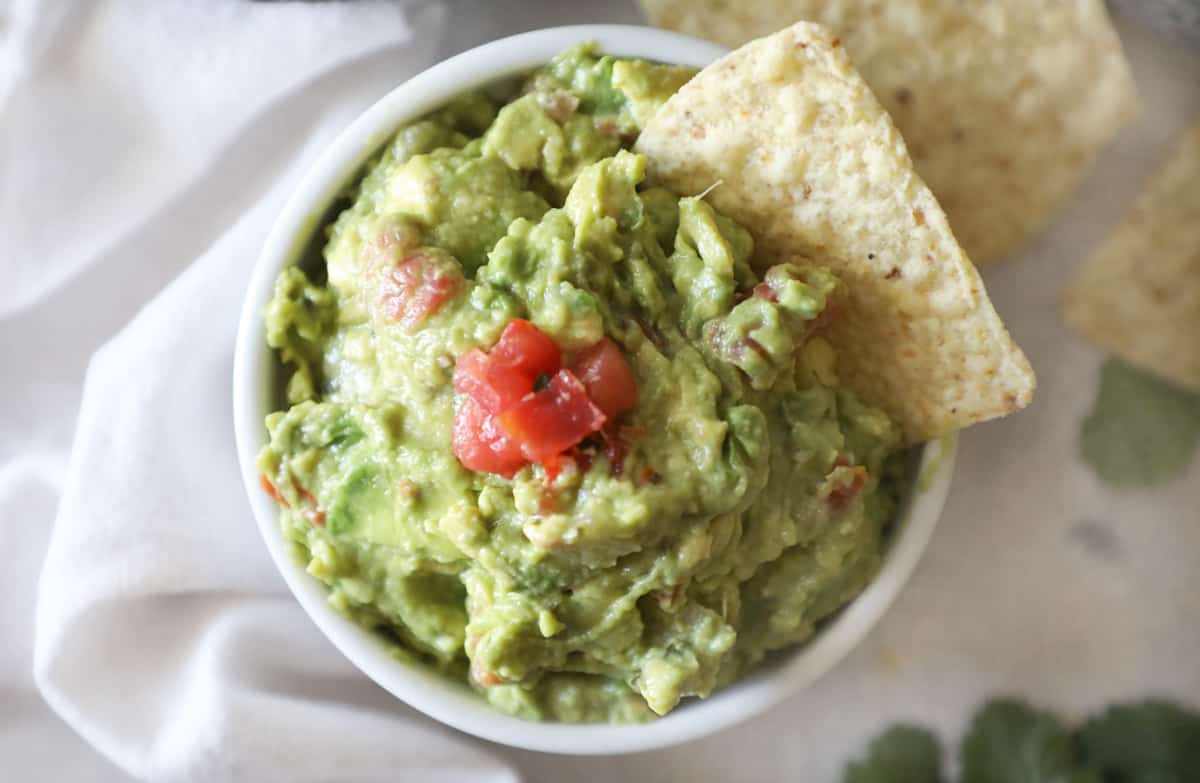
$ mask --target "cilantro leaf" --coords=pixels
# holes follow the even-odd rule
[[[962,783],[1102,783],[1099,775],[1088,770],[1078,761],[1069,735],[1050,714],[1037,711],[1020,702],[1009,700],[998,700],[988,704],[975,716],[961,749]]]
[[[848,763],[842,783],[940,783],[940,749],[937,740],[931,732],[911,725],[898,725],[892,727],[870,743],[866,758]]]
[[[1101,715],[1090,720],[1079,730],[1078,737],[1083,754],[1090,764],[1100,770],[1106,783],[1187,783],[1200,780],[1200,715],[1164,701],[1148,701],[1141,704],[1114,706]]]
[[[1186,468],[1200,440],[1200,395],[1179,388],[1115,359],[1109,359],[1102,368],[1098,394],[1092,410],[1081,426],[1080,453],[1104,482],[1114,486],[1148,486],[1178,476]]]

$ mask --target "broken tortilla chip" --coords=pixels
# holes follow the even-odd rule
[[[652,23],[736,47],[801,19],[824,24],[839,34],[852,60],[902,132],[918,171],[941,202],[959,241],[976,264],[1011,255],[1029,241],[1067,201],[1097,153],[1136,111],[1135,84],[1102,0],[806,0],[759,0],[737,3],[726,0],[640,0]]]
[[[635,148],[647,156],[652,177],[681,194],[697,194],[719,182],[707,197],[713,206],[745,226],[755,236],[757,264],[793,260],[828,266],[848,284],[847,312],[830,324],[826,337],[838,350],[838,378],[867,402],[885,410],[900,425],[908,442],[919,442],[1022,408],[1031,400],[1035,385],[1033,371],[989,302],[978,274],[955,239],[940,205],[915,171],[898,130],[849,60],[836,35],[820,25],[800,23],[729,54],[703,70],[668,101],[646,126]]]
[[[1173,156],[1166,162],[1111,237],[1084,265],[1068,292],[1065,309],[1068,322],[1082,334],[1128,362],[1192,390],[1200,391],[1200,124],[1186,134]]]

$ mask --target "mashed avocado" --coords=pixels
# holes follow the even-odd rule
[[[387,640],[397,653],[468,681],[500,710],[527,718],[570,721],[638,721],[665,714],[687,696],[703,696],[741,676],[771,651],[809,638],[818,622],[855,597],[879,567],[882,531],[897,505],[898,430],[882,412],[865,406],[837,383],[834,353],[819,331],[837,311],[844,286],[829,272],[799,259],[754,259],[752,236],[698,198],[683,198],[643,183],[645,159],[628,151],[648,117],[694,73],[688,69],[599,56],[586,46],[566,51],[507,96],[472,94],[400,131],[351,193],[352,202],[329,227],[323,269],[285,268],[266,314],[268,339],[288,368],[285,405],[266,420],[271,439],[259,457],[264,486],[279,502],[283,528],[313,576],[329,586],[332,605]],[[546,367],[503,413],[487,414],[461,379],[469,355],[494,363],[514,322],[554,349]],[[629,382],[614,391],[579,363],[611,345],[609,368]],[[537,452],[558,434],[582,426],[587,432],[552,457]],[[514,467],[471,471],[462,461],[496,459],[505,447]]]

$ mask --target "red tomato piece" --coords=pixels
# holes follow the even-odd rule
[[[619,477],[624,473],[624,464],[629,452],[629,442],[619,430],[621,429],[610,424],[604,431],[603,450],[609,462],[610,476]]]
[[[495,401],[492,407],[487,406],[490,412],[497,414],[510,408],[526,396],[533,392],[537,376],[530,377],[517,371],[501,367],[492,362],[488,368],[487,377],[487,383],[490,389],[490,397]]]
[[[526,462],[518,445],[501,430],[495,417],[469,397],[465,397],[457,409],[453,425],[452,438],[453,451],[463,466],[469,470],[493,473],[510,479]]]
[[[498,366],[491,356],[478,349],[473,349],[458,357],[454,373],[454,387],[458,391],[469,396],[489,413],[499,413],[508,408],[533,391],[536,377],[528,377],[520,371],[510,367]]]
[[[515,319],[506,328],[495,346],[487,354],[476,348],[461,355],[456,362],[454,381],[455,389],[470,396],[490,413],[498,414],[511,407],[533,391],[539,376],[551,376],[560,368],[561,354],[552,340],[528,321]]]
[[[453,383],[456,390],[468,396],[489,413],[496,413],[519,398],[521,393],[511,400],[504,399],[499,390],[492,385],[489,380],[490,358],[481,349],[473,349],[457,357],[453,378]]]
[[[293,479],[293,484],[303,499],[309,504],[315,507],[319,505],[317,498],[308,490]]]
[[[485,687],[491,687],[502,684],[504,681],[496,673],[482,668],[482,665],[476,662],[472,662],[470,669],[471,675],[476,682]]]
[[[618,345],[606,336],[599,342],[582,352],[575,361],[572,369],[587,390],[589,396],[609,419],[614,419],[635,406],[637,402],[637,387],[635,378]]]
[[[501,372],[510,369],[530,379],[531,386],[539,375],[551,376],[561,367],[562,361],[559,349],[552,339],[527,320],[514,319],[507,326],[498,341],[488,353],[493,362],[494,372]]]
[[[545,388],[523,399],[498,417],[501,428],[520,446],[521,452],[529,462],[542,462],[576,445],[590,434],[602,428],[606,420],[604,412],[593,403],[582,383],[569,370],[561,369],[553,376]]]
[[[304,512],[313,524],[319,527],[324,526],[326,515],[324,510],[320,508],[319,501],[308,489],[301,485],[293,478],[292,482],[304,501],[312,507]]]
[[[852,475],[849,482],[833,489],[829,495],[827,501],[831,509],[835,511],[843,511],[864,487],[868,477],[866,466],[852,466]]]
[[[775,289],[771,286],[769,282],[763,282],[756,285],[753,290],[753,294],[774,303],[778,303],[778,295]]]
[[[385,316],[401,323],[407,330],[416,327],[436,311],[448,300],[457,294],[463,281],[460,273],[422,252],[416,252],[399,261],[385,274],[380,289],[379,302]]]
[[[572,456],[565,454],[558,454],[546,459],[543,463],[547,483],[554,483],[558,478],[575,460]]]
[[[285,507],[289,507],[289,503],[278,490],[274,484],[264,473],[260,473],[259,477],[261,486],[268,495],[277,503]]]

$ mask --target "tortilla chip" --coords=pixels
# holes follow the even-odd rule
[[[1136,110],[1134,87],[1119,41],[1101,0],[796,0],[640,0],[654,24],[708,38],[733,48],[801,19],[830,25],[842,37],[851,57],[904,136],[918,171],[941,201],[958,238],[976,264],[1012,254],[1028,242],[1067,201],[1097,153]]]
[[[860,397],[892,415],[910,442],[924,441],[980,421],[1016,411],[1030,402],[1036,381],[1024,355],[1012,341],[988,299],[977,272],[955,240],[941,207],[917,174],[893,122],[852,66],[837,38],[824,26],[801,23],[729,54],[698,74],[663,106],[642,133],[636,148],[648,156],[651,175],[681,194],[697,194],[719,182],[706,199],[755,235],[758,265],[805,258],[833,269],[848,285],[848,311],[831,323],[827,337],[839,350],[839,378]]]
[[[1185,387],[1200,392],[1200,125],[1188,132],[1177,150],[1161,169],[1112,236],[1085,264],[1067,294],[1066,315],[1069,323],[1082,334],[1123,359]]]

